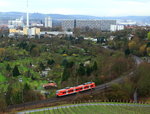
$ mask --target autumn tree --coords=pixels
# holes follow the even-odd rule
[[[30,102],[38,100],[40,100],[44,99],[44,96],[40,94],[40,93],[33,90],[32,89],[28,83],[25,83],[23,87],[23,91],[22,89],[23,93],[23,102]]]
[[[23,98],[22,93],[22,89],[21,91],[22,87],[22,84],[18,82],[14,83],[16,84],[12,84],[8,86],[8,89],[6,93],[6,101],[8,105],[17,104],[23,103],[22,102],[22,96]]]
[[[149,31],[147,35],[148,39],[149,41],[150,39],[150,33]]]
[[[34,57],[36,57],[40,55],[40,51],[38,47],[34,47],[31,51],[31,55]]]
[[[3,60],[5,56],[6,50],[4,48],[0,48],[0,61],[4,61]]]
[[[138,68],[136,71],[134,78],[132,79],[134,82],[137,89],[138,96],[141,97],[149,97],[150,95],[150,88],[149,90],[150,86],[150,82],[149,84],[150,76],[150,69],[149,71],[150,67],[150,64],[146,63],[142,63]]]
[[[135,41],[131,41],[131,43],[130,41],[128,45],[130,50],[132,50],[136,49],[136,45],[137,45]]]
[[[7,104],[5,98],[4,93],[1,93],[0,91],[0,112],[4,112],[6,110],[7,106]]]
[[[143,56],[146,55],[146,45],[142,45],[139,50],[141,55]]]
[[[149,46],[146,50],[148,55],[149,57],[150,55],[150,48]]]

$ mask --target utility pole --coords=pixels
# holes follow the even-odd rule
[[[137,91],[137,87],[136,89],[133,96],[134,98],[134,103],[137,103],[138,102]]]

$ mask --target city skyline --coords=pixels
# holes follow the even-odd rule
[[[83,0],[82,1],[78,0],[57,0],[53,1],[47,0],[29,0],[29,12],[32,13],[36,12],[40,13],[51,14],[75,14],[84,15],[103,16],[150,16],[149,14],[150,8],[150,1],[148,0],[106,0],[105,1],[99,0],[95,0],[91,1]],[[4,0],[6,1],[0,0],[0,12],[26,12],[26,0]]]

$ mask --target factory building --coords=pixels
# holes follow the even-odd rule
[[[35,28],[23,28],[23,34],[26,35],[32,36],[39,35],[40,35],[40,31],[41,33],[40,28],[33,27]]]
[[[15,34],[22,34],[23,36],[23,31],[18,29],[12,29],[14,28],[10,29],[9,28],[9,33],[12,34],[12,33]]]
[[[11,20],[9,20],[8,23],[8,27],[11,28],[23,27],[24,25],[23,21],[23,17],[19,18],[21,19]]]

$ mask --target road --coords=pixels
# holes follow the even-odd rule
[[[143,62],[144,62],[142,59],[136,56],[133,56],[134,59],[136,64],[139,65]]]
[[[124,76],[118,78],[114,80],[113,80],[110,82],[100,85],[96,86],[95,90],[91,91],[87,91],[83,93],[67,96],[59,98],[52,98],[44,100],[38,101],[27,103],[16,105],[9,106],[8,109],[10,109],[10,110],[15,108],[30,107],[36,105],[45,104],[50,103],[48,104],[62,101],[71,101],[77,97],[77,95],[87,94],[91,94],[91,92],[95,92],[94,93],[102,91],[110,87],[111,87],[112,84],[119,83],[123,83],[124,79],[127,77],[131,77],[134,72],[135,71],[132,71]],[[140,57],[133,56],[133,58],[134,58],[137,65],[138,65],[142,62],[144,61],[139,58]]]

